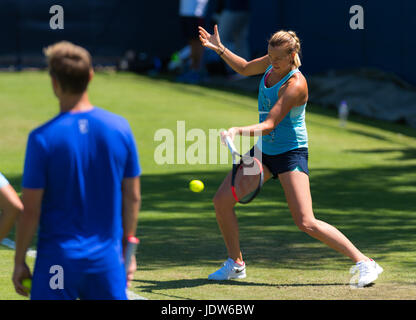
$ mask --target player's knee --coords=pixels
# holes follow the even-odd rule
[[[318,224],[316,220],[314,219],[300,219],[295,221],[296,224],[299,229],[300,230],[308,234],[315,234],[318,230]]]

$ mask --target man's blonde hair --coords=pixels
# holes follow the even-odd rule
[[[273,47],[280,46],[286,46],[288,50],[288,54],[295,52],[295,57],[293,63],[296,68],[301,67],[300,53],[301,55],[301,46],[300,41],[298,37],[294,31],[288,31],[282,30],[273,34],[269,41],[269,45]]]
[[[68,92],[74,94],[79,94],[84,92],[87,88],[92,67],[92,58],[87,50],[68,41],[61,41],[45,48],[44,53],[47,58],[48,66],[50,75],[56,79],[64,92]]]

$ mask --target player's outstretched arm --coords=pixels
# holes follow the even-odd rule
[[[0,241],[8,235],[14,224],[16,220],[23,210],[23,205],[19,197],[13,187],[9,184],[0,189]]]
[[[269,57],[266,55],[262,57],[252,60],[248,62],[243,58],[235,54],[225,47],[221,42],[220,37],[218,31],[218,27],[216,24],[214,27],[214,34],[208,33],[203,27],[199,26],[199,37],[201,42],[203,46],[215,51],[234,71],[242,75],[247,76],[255,75],[264,73],[270,64]]]

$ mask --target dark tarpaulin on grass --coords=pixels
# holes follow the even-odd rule
[[[395,122],[403,122],[413,127],[416,127],[416,88],[405,82],[393,74],[374,69],[360,69],[352,71],[331,71],[325,74],[312,76],[308,78],[309,90],[309,100],[314,103],[327,107],[338,107],[342,100],[346,102],[350,111],[372,118]]]

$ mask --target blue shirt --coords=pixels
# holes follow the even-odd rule
[[[38,236],[38,257],[59,255],[65,258],[76,260],[87,268],[104,270],[110,268],[112,262],[122,259],[121,241],[123,233],[122,222],[122,196],[121,187],[123,178],[140,176],[141,170],[135,141],[128,122],[123,118],[99,108],[95,107],[91,110],[77,113],[63,112],[48,122],[31,132],[28,139],[23,178],[23,188],[44,188]]]
[[[306,103],[301,106],[293,107],[289,112],[270,134],[261,137],[257,143],[258,148],[264,153],[270,155],[277,155],[297,148],[308,147],[308,138],[305,120],[305,113]],[[265,77],[272,67],[271,65],[266,71],[260,82],[258,100],[259,122],[265,121],[270,111],[279,99],[278,93],[282,85],[288,81],[295,73],[300,72],[298,69],[293,70],[282,79],[278,83],[268,89],[265,84]]]

